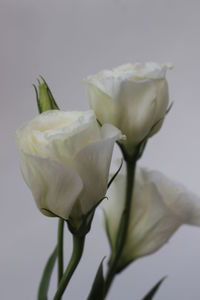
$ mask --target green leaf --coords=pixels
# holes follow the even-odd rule
[[[158,291],[161,285],[166,278],[166,276],[164,277],[160,280],[159,280],[155,286],[153,286],[153,287],[146,295],[142,300],[151,300],[153,299],[155,295]]]
[[[103,258],[100,264],[95,277],[90,293],[87,299],[88,300],[103,300],[104,292],[104,283],[105,283],[103,275],[103,262],[105,258]]]
[[[52,253],[47,262],[44,270],[42,276],[40,283],[39,289],[38,291],[38,295],[37,299],[40,300],[48,300],[48,297],[47,297],[50,280],[53,269],[54,266],[56,261],[57,255],[57,248],[56,246],[54,250]]]
[[[38,80],[38,90],[37,87],[34,85],[33,85],[35,90],[37,103],[39,113],[41,113],[50,110],[56,109],[58,110],[59,108],[47,84],[45,80],[41,76],[42,81]]]

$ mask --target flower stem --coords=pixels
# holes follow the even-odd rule
[[[63,238],[64,224],[64,220],[60,218],[59,220],[58,227],[58,234],[57,247],[58,263],[58,286],[60,282],[63,275]]]
[[[123,249],[127,235],[128,228],[130,215],[131,202],[133,193],[134,181],[136,165],[136,160],[126,160],[127,175],[126,188],[126,197],[124,209],[122,214],[118,231],[118,238],[115,252],[110,259],[108,272],[105,280],[104,293],[104,300],[110,288],[115,276],[117,272],[117,265],[123,250]]]
[[[73,250],[71,258],[67,267],[60,282],[56,293],[53,299],[54,300],[60,300],[71,278],[75,270],[78,265],[82,255],[84,247],[85,236],[81,236],[73,235]]]

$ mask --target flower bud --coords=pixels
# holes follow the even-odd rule
[[[148,63],[144,64],[131,64],[123,65],[112,70],[105,70],[93,76],[89,76],[86,81],[91,108],[95,111],[98,120],[101,124],[110,123],[119,128],[127,138],[123,143],[127,151],[130,155],[134,153],[135,147],[141,142],[156,133],[161,128],[169,102],[168,89],[168,85],[165,76],[168,69],[172,67],[171,65],[161,65],[154,63]]]
[[[46,111],[55,109],[57,110],[59,109],[51,92],[45,80],[41,77],[41,80],[43,81],[38,80],[38,91],[37,88],[35,85],[33,85],[35,89],[37,102],[39,114]]]
[[[16,132],[16,139],[19,150],[21,171],[26,182],[33,194],[36,204],[42,213],[49,216],[58,216],[64,219],[74,218],[78,219],[87,214],[105,195],[106,191],[110,165],[114,143],[121,135],[120,131],[112,125],[105,124],[101,129],[96,120],[96,116],[92,110],[84,112],[67,112],[56,110],[50,110],[39,115]]]

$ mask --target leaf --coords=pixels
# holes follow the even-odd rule
[[[55,248],[48,260],[44,269],[40,283],[39,289],[38,291],[38,295],[37,299],[40,300],[48,300],[48,297],[47,297],[50,280],[53,269],[57,256],[57,247],[55,247]]]
[[[103,262],[105,258],[106,257],[104,257],[101,262],[97,271],[92,287],[89,295],[87,299],[88,300],[103,300],[104,284],[105,283],[103,275]]]
[[[155,295],[158,291],[161,285],[166,278],[166,276],[164,277],[160,280],[159,280],[155,286],[153,286],[153,287],[146,295],[142,300],[151,300],[153,299]]]

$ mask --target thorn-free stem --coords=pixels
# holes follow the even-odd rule
[[[60,218],[58,224],[58,233],[57,248],[58,264],[58,287],[63,275],[63,238],[64,224],[64,220]]]
[[[67,267],[64,273],[59,285],[56,293],[53,299],[54,300],[60,300],[71,278],[75,270],[78,265],[83,253],[85,238],[85,236],[81,236],[73,235],[73,249],[71,258]]]
[[[121,217],[118,233],[118,238],[116,242],[116,250],[114,254],[112,256],[110,261],[109,266],[108,272],[105,280],[104,293],[104,300],[110,288],[114,278],[117,272],[117,265],[123,250],[124,245],[126,240],[129,222],[131,205],[132,198],[133,192],[136,163],[137,160],[126,160],[127,175],[126,188],[126,198],[124,210]]]

